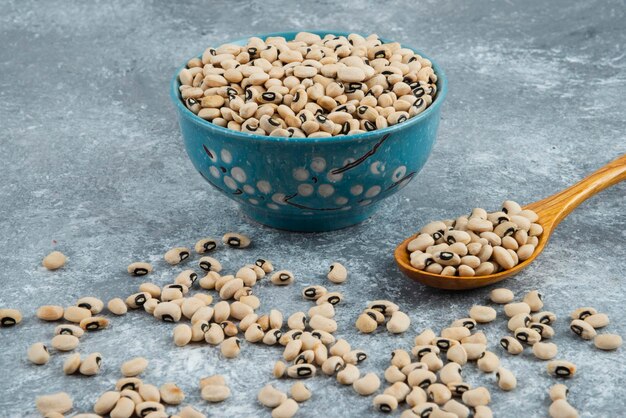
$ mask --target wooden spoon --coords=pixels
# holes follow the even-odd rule
[[[416,269],[411,266],[407,246],[418,234],[408,238],[397,247],[394,254],[397,263],[401,271],[409,277],[429,286],[445,289],[454,290],[472,289],[489,285],[500,281],[516,274],[525,268],[542,252],[555,228],[565,217],[585,200],[605,189],[626,179],[626,154],[611,162],[574,185],[560,192],[539,201],[527,205],[523,209],[531,209],[539,215],[538,223],[543,227],[543,231],[533,255],[528,259],[511,269],[488,275],[468,277],[444,276]]]

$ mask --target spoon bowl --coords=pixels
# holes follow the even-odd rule
[[[537,223],[542,226],[543,232],[539,237],[538,245],[531,257],[510,269],[488,275],[467,277],[451,276],[444,276],[416,269],[410,263],[410,255],[407,249],[409,242],[415,238],[418,234],[413,235],[402,242],[395,250],[394,256],[400,270],[409,277],[431,287],[452,290],[461,290],[477,288],[499,282],[520,272],[536,259],[546,246],[554,229],[566,216],[585,200],[601,191],[626,179],[626,154],[611,162],[574,185],[542,200],[527,205],[523,208],[533,210],[539,217]]]

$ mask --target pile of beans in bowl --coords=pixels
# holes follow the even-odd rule
[[[245,46],[230,44],[206,49],[201,58],[192,58],[179,73],[181,99],[187,108],[201,118],[223,127],[253,134],[286,137],[325,137],[356,134],[385,128],[405,121],[423,112],[433,101],[437,92],[437,77],[430,61],[397,43],[383,43],[375,33],[366,37],[356,34],[345,36],[326,35],[322,38],[317,34],[301,32],[290,42],[282,37],[250,38]]]

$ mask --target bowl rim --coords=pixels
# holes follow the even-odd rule
[[[437,77],[438,92],[435,99],[429,107],[420,114],[409,119],[405,122],[385,128],[359,134],[324,137],[306,137],[294,139],[290,137],[274,137],[237,131],[216,125],[199,117],[188,109],[183,103],[180,96],[178,74],[187,64],[183,64],[176,71],[170,82],[170,98],[179,111],[180,115],[190,121],[215,133],[233,138],[246,140],[250,141],[293,144],[304,144],[330,142],[334,143],[347,142],[354,142],[400,131],[418,123],[435,113],[442,104],[447,94],[448,84],[446,74],[439,65],[427,55],[407,45],[401,44],[402,48],[408,48],[430,61]],[[239,39],[225,42],[229,43],[245,43],[250,37],[258,37],[262,39],[280,36],[293,39],[297,33],[308,32],[323,36],[330,34],[341,36],[346,36],[352,33],[356,33],[362,36],[368,36],[357,32],[353,32],[326,30],[304,30],[299,30],[275,32],[251,35]],[[381,37],[382,41],[386,43],[395,42]],[[197,55],[191,58],[202,57]]]

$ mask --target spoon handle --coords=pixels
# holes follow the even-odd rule
[[[533,210],[539,215],[541,222],[545,226],[555,227],[562,220],[572,211],[583,202],[601,191],[626,179],[626,154],[624,154],[570,187],[542,200],[529,204],[526,208]]]

